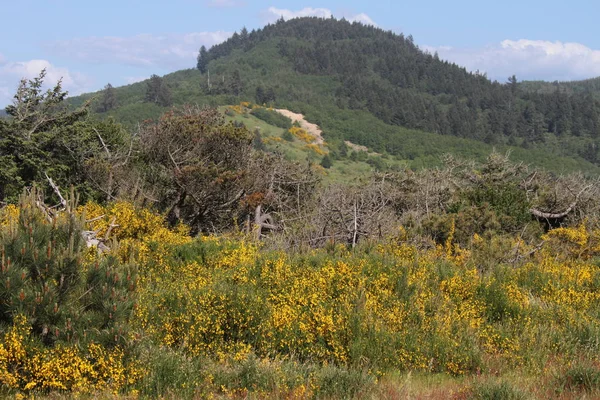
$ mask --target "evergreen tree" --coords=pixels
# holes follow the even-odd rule
[[[103,113],[114,109],[117,105],[116,94],[114,88],[109,82],[104,88],[98,109],[99,112]]]
[[[164,107],[172,106],[172,100],[170,90],[164,82],[162,78],[154,74],[147,83],[147,87],[146,91],[145,100],[147,102],[152,102]]]
[[[266,95],[265,91],[263,87],[259,85],[258,87],[257,85],[255,96],[256,103],[261,105],[266,103],[267,102]]]
[[[82,189],[85,185],[85,166],[82,162],[83,158],[87,157],[97,141],[97,137],[88,135],[90,122],[84,120],[87,110],[87,103],[82,107],[74,111],[65,106],[64,101],[67,95],[63,90],[60,82],[52,89],[42,91],[43,83],[46,74],[44,69],[34,80],[22,80],[12,105],[6,107],[6,111],[13,118],[0,121],[0,193],[0,201],[16,201],[23,187],[35,185],[46,187],[48,183],[46,175],[51,176],[58,185],[64,187],[74,186]],[[85,195],[86,190],[82,190],[80,194]]]
[[[197,69],[202,73],[206,73],[209,61],[209,54],[205,46],[203,44],[200,49],[197,58]]]
[[[237,70],[234,70],[230,84],[230,92],[235,95],[239,96],[243,90],[243,83],[241,77],[240,71],[236,69]]]
[[[322,159],[320,163],[320,165],[324,168],[328,169],[332,167],[333,166],[333,162],[329,154],[326,154]]]

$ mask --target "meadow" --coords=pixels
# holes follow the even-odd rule
[[[444,244],[416,242],[403,227],[384,241],[364,242],[354,249],[334,242],[322,249],[288,252],[269,249],[242,233],[192,238],[184,225],[168,229],[162,216],[121,201],[103,206],[90,202],[73,213],[48,220],[34,206],[35,202],[25,197],[19,206],[6,206],[1,213],[2,271],[0,287],[4,299],[0,351],[0,380],[3,396],[32,397],[142,398],[151,397],[182,398],[453,398],[460,399],[595,398],[600,395],[599,343],[600,319],[600,231],[582,226],[554,229],[545,234],[541,248],[533,248],[516,237],[503,242],[474,235],[468,248],[454,244],[452,230]],[[77,240],[85,220],[100,236],[110,229],[114,235],[110,252],[101,254]],[[490,266],[483,261],[498,247],[507,246],[515,253],[514,262]],[[78,268],[67,291],[57,279],[72,262]],[[31,259],[47,269],[34,274]],[[39,327],[45,323],[51,334]]]

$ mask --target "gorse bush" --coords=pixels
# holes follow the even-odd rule
[[[510,252],[528,255],[526,259],[482,270],[479,263],[487,251],[497,251],[490,238],[474,235],[469,249],[457,244],[452,223],[442,245],[417,247],[405,230],[389,240],[360,244],[353,250],[334,242],[322,250],[291,253],[269,250],[241,235],[226,237],[209,236],[191,239],[185,226],[169,229],[161,216],[121,201],[105,206],[92,203],[49,220],[30,198],[24,198],[19,206],[4,207],[0,221],[4,260],[1,283],[3,292],[0,357],[0,381],[4,390],[43,392],[66,390],[78,393],[106,389],[149,396],[206,397],[211,395],[328,398],[362,398],[375,389],[379,378],[395,371],[458,376],[492,373],[500,366],[543,376],[549,364],[560,366],[564,378],[551,381],[560,391],[596,391],[596,369],[572,370],[566,367],[597,353],[597,334],[600,330],[600,268],[594,260],[600,253],[600,232],[583,226],[550,230],[539,248],[507,235],[501,244]],[[95,249],[87,249],[80,233],[86,218],[101,237],[110,229],[115,241],[109,254],[99,255]],[[521,398],[521,392],[505,384],[467,389],[479,398]]]
[[[0,379],[9,387],[27,389],[35,388],[44,389],[85,390],[87,386],[114,381],[115,387],[121,387],[126,381],[123,349],[129,346],[132,338],[128,322],[133,309],[136,284],[136,267],[119,262],[112,254],[100,258],[94,254],[95,250],[88,250],[82,233],[84,221],[82,216],[66,212],[55,215],[47,214],[38,207],[37,194],[34,190],[30,195],[23,195],[19,207],[7,207],[1,214],[2,227],[0,231],[0,326],[4,331],[4,344],[0,348]]]

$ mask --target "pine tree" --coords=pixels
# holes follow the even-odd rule
[[[170,90],[164,82],[162,78],[154,74],[147,83],[147,88],[145,98],[145,102],[152,102],[164,107],[172,106],[172,100]]]
[[[103,113],[111,110],[115,108],[117,104],[116,95],[114,88],[109,82],[104,88],[98,109],[99,112]]]
[[[265,91],[263,87],[259,85],[258,87],[257,85],[255,96],[256,103],[262,105],[266,103],[267,102],[266,97]]]
[[[243,90],[243,84],[241,76],[240,71],[236,69],[233,73],[230,85],[230,89],[231,93],[237,96],[239,96]]]
[[[96,341],[106,345],[115,345],[127,341],[127,320],[132,310],[135,285],[135,271],[133,267],[121,265],[115,257],[109,256],[101,258],[89,266],[84,265],[86,246],[83,233],[84,220],[69,211],[75,209],[75,202],[69,199],[67,209],[58,215],[51,215],[40,207],[37,193],[34,188],[30,194],[21,196],[19,217],[13,217],[8,226],[0,227],[0,324],[10,325],[18,315],[25,315],[34,332],[46,346],[58,342],[75,342]]]
[[[200,49],[197,58],[197,69],[202,73],[206,73],[208,67],[209,59],[209,54],[205,46],[203,44]]]
[[[333,162],[329,154],[326,154],[321,161],[320,165],[324,168],[328,169],[332,167],[333,166]]]

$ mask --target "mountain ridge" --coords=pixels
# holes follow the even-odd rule
[[[166,75],[163,79],[172,92],[174,104],[193,103],[216,106],[252,101],[269,104],[303,114],[323,129],[325,137],[336,152],[345,140],[378,152],[411,161],[413,165],[431,166],[442,151],[424,140],[432,140],[425,132],[436,135],[434,140],[452,144],[447,149],[468,157],[483,143],[488,148],[512,149],[516,153],[532,153],[533,163],[551,165],[556,157],[572,160],[570,169],[595,170],[599,159],[600,103],[593,98],[563,92],[541,93],[530,90],[528,84],[511,80],[507,85],[495,82],[419,49],[412,38],[357,23],[329,19],[301,18],[269,25],[262,29],[250,32],[243,30],[223,43],[201,51],[197,66],[205,72],[189,69]],[[106,113],[131,126],[141,119],[156,117],[165,109],[153,103],[144,103],[145,81],[117,89],[119,109]],[[422,140],[406,144],[406,137],[422,136]],[[87,95],[73,101],[80,102],[91,95]]]

